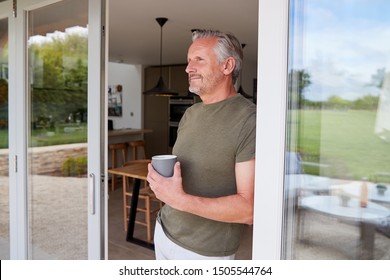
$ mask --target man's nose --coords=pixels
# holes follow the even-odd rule
[[[193,67],[191,62],[190,61],[187,65],[186,70],[185,68],[186,73],[189,73],[187,74],[194,72],[195,71],[194,67]]]

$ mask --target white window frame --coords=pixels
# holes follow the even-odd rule
[[[289,1],[283,0],[259,0],[258,33],[258,64],[257,109],[256,161],[255,200],[253,238],[253,249],[252,258],[256,260],[262,259],[277,260],[282,258],[283,226],[283,193],[285,153],[287,96],[288,37]]]

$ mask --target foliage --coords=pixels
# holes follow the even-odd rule
[[[6,103],[8,102],[8,84],[7,80],[3,79],[0,79],[0,104],[1,106]]]
[[[302,108],[303,103],[305,99],[303,95],[304,89],[308,87],[311,83],[310,78],[310,74],[303,69],[297,70],[292,69],[288,75],[288,88],[291,98],[290,103],[291,101],[290,108]]]
[[[0,79],[0,129],[8,127],[8,84],[7,80],[3,79]],[[3,141],[0,142],[1,144]],[[8,143],[8,142],[9,141],[5,142]]]
[[[377,110],[379,102],[379,97],[377,96],[367,95],[363,97],[356,100],[352,103],[351,109],[366,110]]]
[[[350,101],[346,100],[341,97],[333,95],[328,98],[327,102],[325,102],[325,108],[338,109],[347,109],[349,106],[350,108]]]
[[[321,108],[327,109],[338,110],[354,109],[355,110],[375,110],[378,108],[379,98],[378,96],[367,95],[357,99],[353,101],[346,100],[342,98],[339,96],[334,95],[330,97],[329,97],[327,101],[323,102],[321,102]],[[305,105],[309,104],[305,101]]]
[[[379,102],[379,97],[371,95],[370,93],[362,97],[352,101],[343,99],[341,96],[335,95],[331,96],[325,101],[314,101],[306,99],[303,91],[311,85],[310,74],[304,69],[294,69],[289,72],[288,78],[289,104],[289,109],[304,109],[302,108],[319,109],[321,108],[339,110],[347,109],[366,110],[376,110]],[[383,84],[385,72],[385,67],[377,70],[376,73],[371,76],[371,85],[381,88]]]
[[[73,177],[77,176],[79,177],[86,174],[87,172],[87,158],[86,156],[83,156],[79,157],[70,157],[65,160],[62,167],[62,175],[64,176],[68,176]]]
[[[69,121],[68,116],[79,111],[86,112],[87,105],[88,55],[87,49],[88,45],[88,37],[75,34],[66,34],[66,36],[60,37],[50,37],[51,41],[38,42],[30,44],[29,49],[32,66],[33,79],[34,83],[31,91],[32,113],[33,128],[38,119],[50,118],[53,123]]]
[[[382,88],[384,80],[385,74],[385,68],[379,68],[381,69],[377,69],[377,72],[371,76],[371,84],[379,88]]]

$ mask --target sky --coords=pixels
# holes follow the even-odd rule
[[[75,34],[87,36],[88,34],[88,29],[84,27],[76,26],[73,27],[65,28],[65,32],[59,31],[55,31],[51,33],[46,34],[46,36],[38,35],[31,36],[28,41],[29,44],[50,42],[54,39],[59,39],[64,38],[68,35]]]
[[[292,38],[293,58],[289,68],[298,69],[304,69],[310,73],[312,83],[304,92],[306,98],[312,100],[325,100],[331,96],[336,95],[348,100],[354,100],[368,94],[379,95],[381,90],[372,84],[372,75],[376,74],[378,69],[386,68],[386,72],[390,72],[390,0],[339,0],[335,1],[323,0],[295,0],[293,8]]]

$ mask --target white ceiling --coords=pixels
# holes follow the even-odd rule
[[[111,0],[109,7],[109,60],[113,62],[120,62],[132,64],[159,65],[160,61],[160,27],[154,18],[165,17],[169,19],[163,27],[163,64],[179,64],[186,63],[187,50],[191,42],[191,29],[201,28],[210,29],[217,29],[221,31],[233,33],[245,45],[244,52],[244,63],[257,63],[258,0],[199,0],[195,1],[187,0]]]

